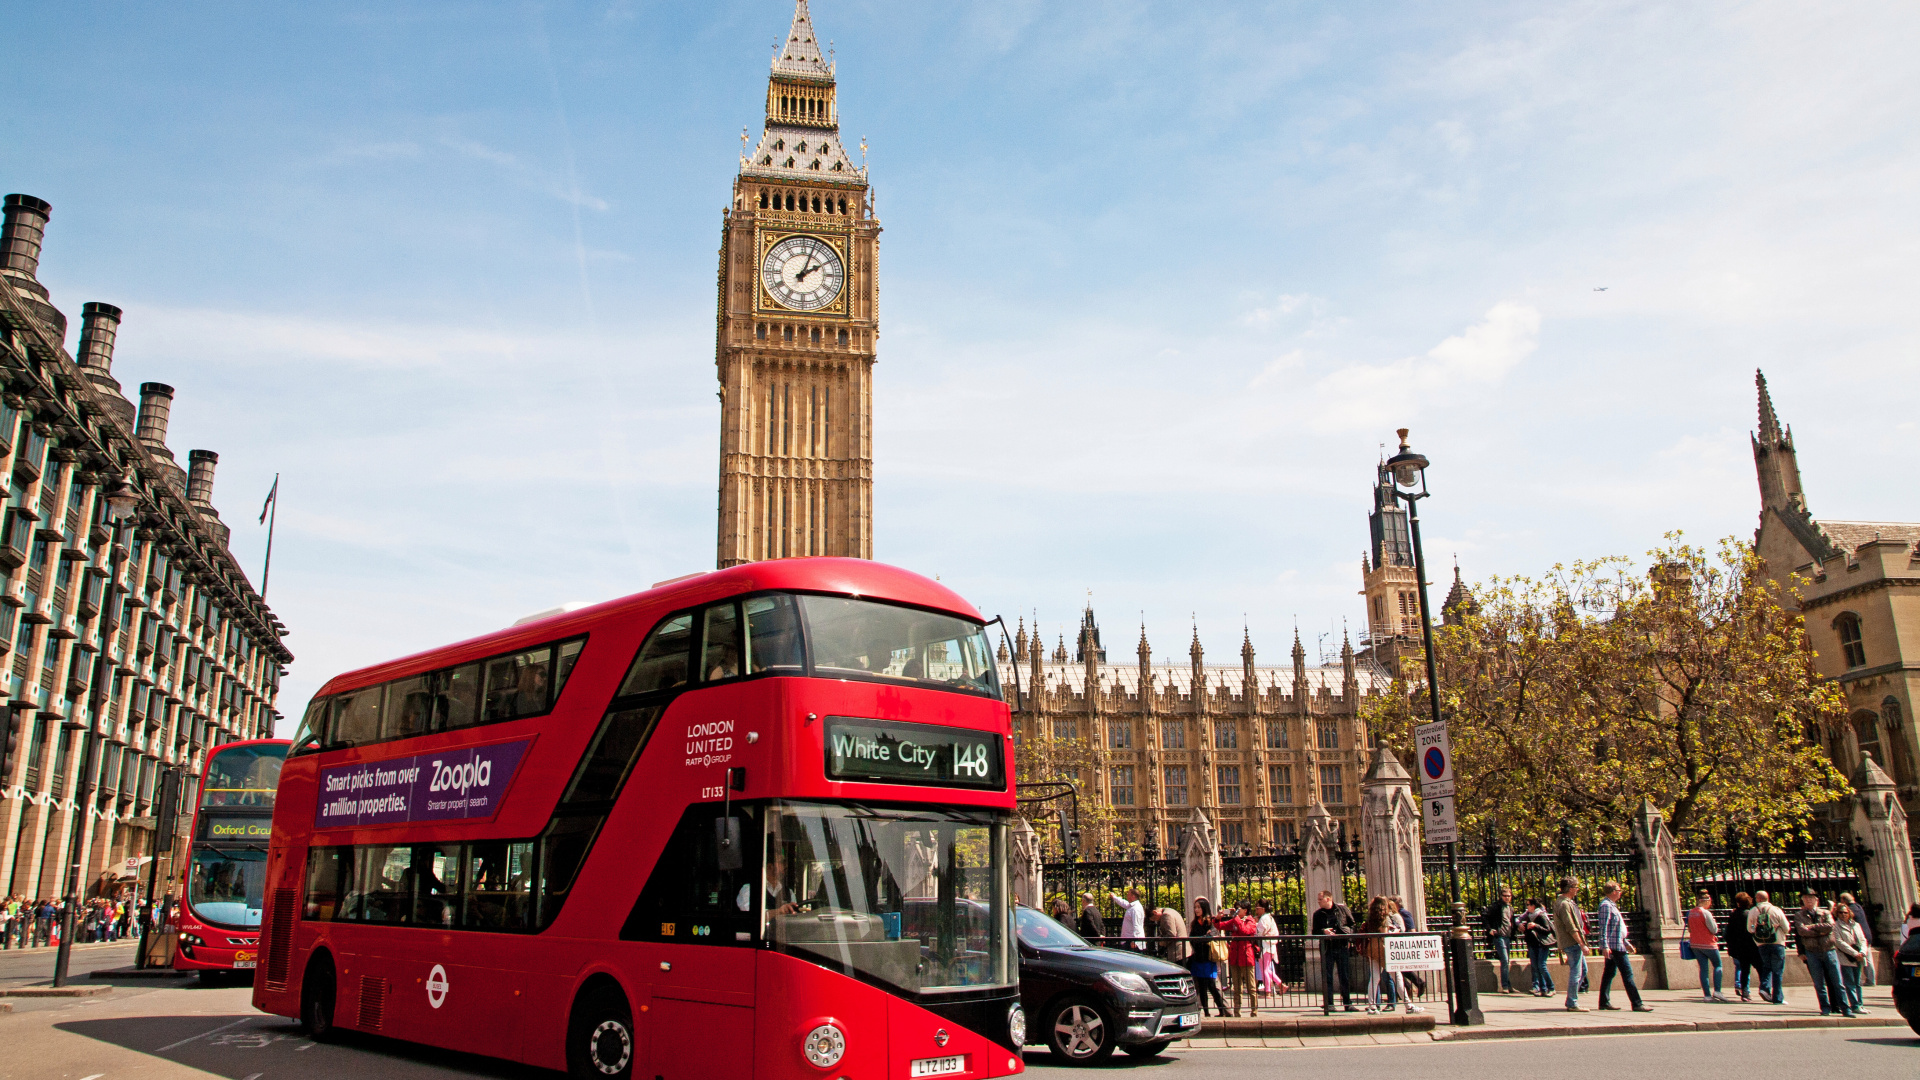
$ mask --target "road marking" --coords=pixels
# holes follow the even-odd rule
[[[254,1073],[242,1079],[244,1080],[258,1080],[264,1073]]]
[[[297,1051],[305,1051],[310,1049],[316,1044],[312,1041],[308,1041],[297,1047]]]
[[[93,1074],[90,1076],[82,1078],[82,1080],[100,1080],[100,1078],[105,1076],[104,1072],[103,1074]],[[248,1080],[256,1080],[256,1078],[248,1078]]]
[[[253,1017],[245,1017],[219,1027],[176,1042],[160,1048],[156,1053],[166,1052],[167,1051],[249,1021]]]

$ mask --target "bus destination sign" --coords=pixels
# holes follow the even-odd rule
[[[217,815],[203,812],[200,817],[202,840],[214,843],[248,843],[265,844],[271,835],[271,816],[241,816]]]
[[[831,716],[826,721],[826,777],[833,780],[893,783],[1005,790],[1003,739],[998,733],[949,727],[859,718]]]
[[[533,739],[524,739],[475,747],[451,747],[437,752],[322,769],[315,828],[332,828],[400,824],[492,817]]]

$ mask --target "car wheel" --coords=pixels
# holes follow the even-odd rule
[[[1141,1044],[1124,1046],[1124,1050],[1129,1056],[1139,1059],[1149,1059],[1159,1056],[1171,1045],[1174,1040],[1168,1039]]]
[[[1054,1056],[1069,1065],[1085,1065],[1104,1060],[1111,1055],[1115,1047],[1115,1034],[1103,1013],[1092,1001],[1084,998],[1071,998],[1058,1003],[1050,1010],[1046,1025],[1047,1042]]]
[[[567,1045],[568,1076],[574,1080],[628,1080],[632,1075],[636,1045],[631,1010],[623,994],[613,990],[603,989],[591,992],[576,1008],[569,1026]]]
[[[334,1027],[335,981],[332,965],[323,955],[319,960],[310,966],[302,983],[302,998],[301,1019],[306,1035],[314,1041],[330,1041],[338,1030]]]

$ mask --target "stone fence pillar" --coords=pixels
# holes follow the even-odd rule
[[[1043,911],[1046,907],[1039,839],[1027,818],[1018,817],[1011,830],[1011,887],[1015,901]]]
[[[1303,923],[1299,932],[1310,933],[1312,913],[1318,909],[1318,896],[1322,891],[1331,892],[1336,903],[1345,903],[1344,888],[1344,866],[1340,853],[1339,824],[1317,800],[1310,806],[1303,823],[1302,855]],[[1356,919],[1365,913],[1356,912]]]
[[[1699,989],[1698,966],[1680,959],[1679,948],[1684,932],[1685,905],[1680,898],[1672,835],[1664,823],[1664,817],[1650,800],[1645,798],[1630,822],[1631,834],[1638,858],[1638,906],[1648,919],[1646,985],[1666,989]]]
[[[1384,745],[1376,749],[1373,761],[1362,784],[1361,830],[1368,897],[1400,896],[1420,929],[1428,929],[1422,858],[1421,812],[1412,792],[1412,780],[1396,756]],[[1355,911],[1356,920],[1364,919],[1364,912]]]
[[[1218,913],[1222,900],[1224,877],[1220,853],[1211,823],[1201,809],[1195,807],[1183,832],[1181,850],[1184,914],[1191,920],[1193,901],[1199,897],[1205,897],[1214,911]]]
[[[1907,817],[1896,794],[1896,785],[1870,757],[1865,757],[1851,781],[1855,790],[1852,828],[1857,840],[1872,853],[1864,868],[1867,899],[1880,910],[1872,915],[1874,939],[1884,946],[1899,944],[1899,931],[1912,904],[1919,900]],[[1882,964],[1883,979],[1891,966]]]

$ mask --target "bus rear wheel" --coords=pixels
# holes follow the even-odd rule
[[[629,1080],[633,1072],[635,1040],[631,1010],[623,994],[609,986],[589,990],[575,1009],[569,1027],[567,1046],[568,1074],[574,1080]]]
[[[312,1041],[330,1041],[338,1030],[334,1027],[335,981],[332,962],[323,954],[310,964],[302,983],[301,1021],[306,1034]]]

